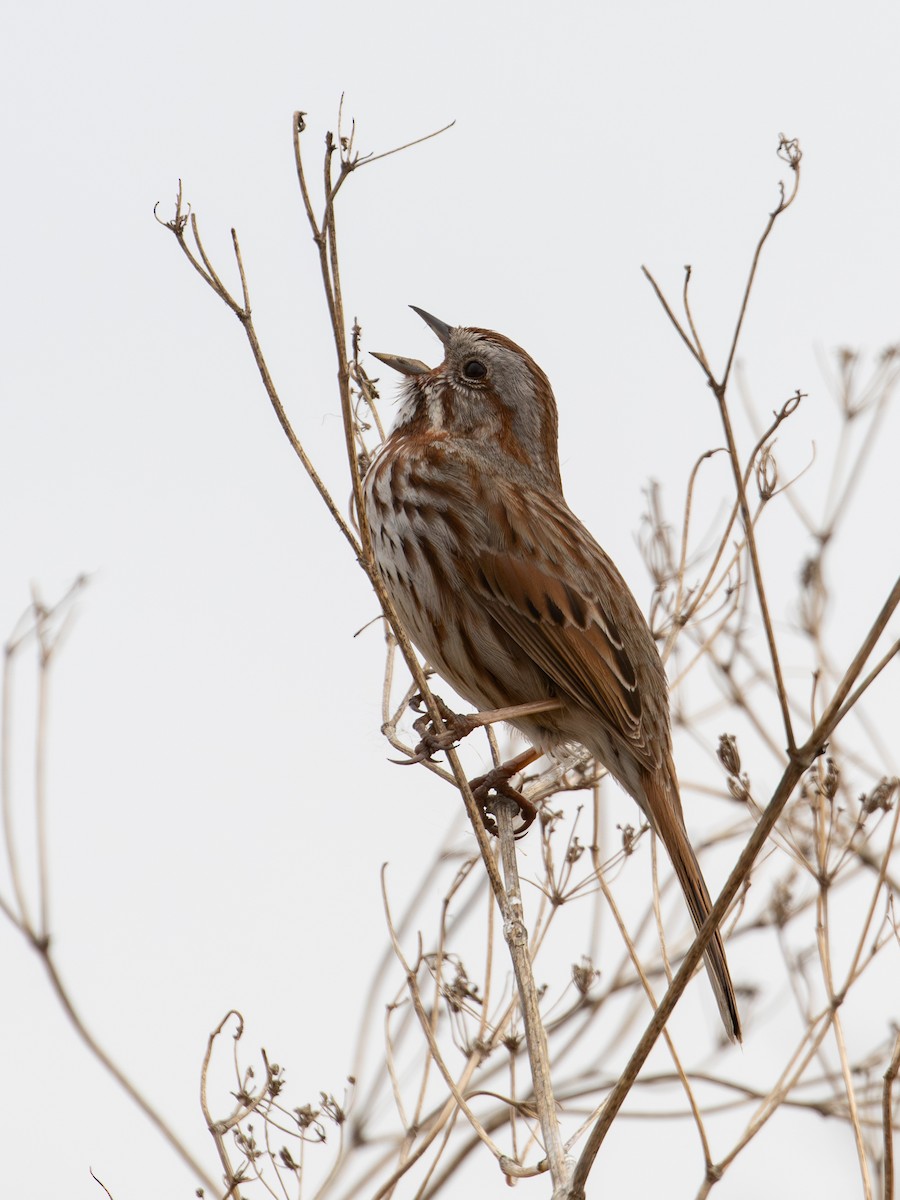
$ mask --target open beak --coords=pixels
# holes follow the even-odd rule
[[[423,310],[411,304],[410,306],[432,330],[438,337],[445,347],[449,344],[451,329],[449,325]]]
[[[415,376],[430,373],[431,369],[422,361],[401,356],[374,352],[370,352],[373,357],[381,361],[393,369],[407,376]]]
[[[420,360],[412,359],[403,356],[371,352],[373,357],[381,361],[393,369],[407,376],[415,376],[429,373],[432,369]],[[445,347],[449,344],[451,329],[449,325],[414,305],[409,306],[419,315],[438,337]]]

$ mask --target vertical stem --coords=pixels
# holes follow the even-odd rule
[[[883,1119],[884,1159],[883,1172],[883,1200],[894,1200],[893,1116],[892,1091],[893,1083],[900,1071],[900,1033],[894,1043],[893,1053],[890,1064],[884,1076],[882,1113]]]
[[[16,646],[11,640],[4,649],[1,709],[0,714],[0,803],[2,807],[3,832],[16,913],[10,908],[11,920],[30,937],[33,937],[33,927],[21,874],[16,845],[13,818],[12,776],[11,763],[12,739],[11,727],[12,717],[13,663]]]
[[[796,746],[787,693],[782,672],[772,620],[770,615],[762,572],[758,554],[752,518],[749,507],[736,444],[725,395],[725,380],[714,388],[727,441],[752,569],[759,607],[764,627],[785,729],[788,755],[794,754]]]
[[[701,959],[706,946],[714,934],[732,901],[752,868],[754,862],[803,773],[817,752],[808,742],[788,764],[770,801],[697,937],[687,953],[617,1082],[610,1092],[577,1162],[572,1180],[572,1197],[576,1200],[584,1200],[586,1181],[603,1141],[655,1043]],[[832,731],[820,728],[816,732],[826,735]]]
[[[46,805],[46,737],[50,652],[40,636],[41,617],[39,616],[39,640],[40,665],[39,669],[35,740],[35,807],[39,898],[38,935],[41,943],[46,945],[49,938],[50,923],[49,910],[49,873],[47,851]]]
[[[520,996],[537,1111],[554,1188],[554,1197],[567,1195],[570,1166],[566,1158],[559,1127],[550,1074],[549,1054],[545,1032],[539,1010],[537,992],[528,945],[528,935],[524,920],[513,828],[516,806],[501,798],[495,805],[508,904],[504,915],[504,933],[510,952]]]

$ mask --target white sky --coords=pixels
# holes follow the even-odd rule
[[[437,342],[405,306],[415,302],[450,322],[495,327],[524,345],[552,377],[561,412],[561,447],[568,497],[645,599],[649,588],[634,542],[646,479],[660,478],[675,503],[690,463],[719,436],[710,398],[640,275],[642,261],[677,296],[684,262],[693,264],[695,310],[709,347],[724,348],[752,249],[786,170],[774,157],[779,131],[800,138],[805,153],[800,198],[774,232],[757,285],[742,354],[758,406],[767,413],[799,387],[811,396],[785,453],[788,470],[802,468],[830,410],[815,353],[845,343],[874,353],[898,338],[900,171],[899,11],[894,3],[826,4],[424,4],[30,3],[0,17],[3,169],[3,350],[0,360],[0,631],[10,630],[36,582],[50,599],[81,571],[94,574],[53,678],[50,773],[53,928],[60,967],[89,1025],[214,1170],[195,1095],[206,1034],[231,1005],[249,1016],[248,1041],[276,1051],[299,1091],[340,1090],[364,981],[384,942],[377,870],[387,860],[399,895],[455,814],[450,794],[423,774],[389,767],[379,728],[381,641],[376,628],[352,638],[376,611],[364,581],[291,454],[264,396],[237,323],[201,284],[151,214],[157,200],[165,216],[181,176],[216,262],[233,283],[227,230],[238,227],[266,355],[298,432],[343,501],[347,495],[333,366],[313,252],[296,190],[290,138],[291,111],[308,111],[307,156],[313,176],[342,91],[362,150],[381,151],[456,119],[451,133],[355,175],[340,198],[346,305],[363,322],[368,347],[436,361]],[[74,1038],[33,957],[9,925],[0,923],[3,1188],[7,1195],[97,1197],[89,1163],[119,1200],[192,1193],[190,1177]],[[896,576],[896,416],[873,466],[870,531],[846,551],[852,597],[837,644],[851,647]],[[790,594],[799,554],[768,544]],[[16,771],[24,821],[30,771],[23,728]],[[751,1194],[739,1173],[716,1190],[722,1200]],[[855,1180],[849,1146],[835,1155],[835,1178]]]

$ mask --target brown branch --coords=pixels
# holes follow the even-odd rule
[[[349,372],[344,335],[343,314],[330,169],[329,165],[335,147],[330,134],[326,141],[324,180],[328,199],[321,231],[313,218],[310,222],[319,251],[320,271],[329,309],[338,364],[338,374],[348,462],[351,473],[356,514],[360,530],[361,549],[356,558],[369,579],[384,614],[438,732],[446,732],[441,715],[416,654],[378,572],[371,549],[371,540],[362,497],[362,484],[355,439],[355,423],[349,391]],[[504,890],[480,813],[455,749],[449,748],[446,755],[464,802],[494,894],[502,906]],[[302,170],[297,170],[308,218],[312,211]],[[299,136],[303,128],[302,120],[294,118],[295,155],[300,159]]]
[[[778,217],[790,207],[797,195],[800,179],[800,164],[802,156],[798,141],[794,139],[788,139],[781,133],[779,140],[778,154],[790,167],[793,173],[792,185],[790,194],[786,196],[784,186],[780,184],[780,201],[771,214],[756,247],[741,304],[725,369],[721,381],[723,392],[727,385],[735,357],[753,285],[762,251]]]
[[[794,202],[799,185],[799,168],[801,154],[798,143],[781,134],[777,153],[793,170],[793,185],[789,195],[785,193],[784,184],[780,185],[780,202],[771,214],[756,247],[735,326],[725,369],[718,380],[709,365],[693,323],[687,293],[690,271],[686,273],[683,299],[691,333],[690,337],[672,309],[655,280],[646,267],[641,268],[675,329],[702,370],[716,398],[730,456],[737,498],[740,507],[761,615],[766,636],[786,736],[788,753],[792,754],[796,747],[789,702],[767,599],[746,489],[726,398],[726,391],[762,250],[778,217]]]
[[[462,1076],[453,1079],[438,1044],[439,997],[446,991],[452,955],[447,910],[444,906],[436,952],[423,956],[413,965],[403,963],[415,1014],[407,1007],[401,1017],[385,1026],[388,1045],[388,1075],[404,1127],[391,1179],[380,1189],[379,1195],[389,1196],[396,1184],[431,1146],[437,1156],[426,1164],[425,1178],[418,1190],[420,1195],[433,1194],[447,1178],[446,1170],[438,1177],[434,1173],[452,1134],[457,1113],[464,1110],[482,1139],[493,1123],[473,1114],[471,1104],[475,1096],[493,1097],[499,1105],[500,1121],[512,1118],[512,1156],[507,1159],[490,1141],[491,1149],[511,1177],[551,1168],[557,1195],[583,1196],[586,1180],[599,1147],[663,1026],[697,965],[718,921],[746,882],[750,870],[782,810],[795,791],[800,778],[821,751],[827,739],[900,647],[898,642],[859,683],[877,641],[899,598],[892,593],[882,612],[883,622],[876,621],[818,722],[813,719],[814,732],[799,749],[793,736],[792,709],[784,682],[756,544],[755,527],[765,503],[774,492],[768,490],[755,514],[751,512],[748,496],[752,473],[769,437],[762,438],[745,464],[741,465],[725,394],[735,360],[762,251],[777,218],[792,203],[797,191],[799,154],[796,144],[783,139],[781,147],[794,173],[794,186],[788,197],[782,188],[781,198],[756,246],[730,342],[725,370],[720,380],[714,378],[691,311],[689,291],[690,269],[686,269],[682,301],[686,327],[677,319],[650,274],[644,271],[664,308],[715,392],[732,464],[736,496],[730,518],[705,584],[698,597],[684,591],[684,573],[687,555],[691,495],[689,491],[678,571],[678,604],[675,611],[676,619],[694,615],[707,587],[715,581],[739,510],[741,515],[771,662],[765,681],[773,687],[781,706],[787,739],[789,759],[778,786],[705,925],[688,952],[622,1076],[614,1085],[589,1137],[569,1189],[564,1182],[567,1169],[560,1140],[555,1104],[549,1085],[549,1061],[546,1050],[546,1037],[569,1020],[583,1015],[590,1021],[601,1006],[582,997],[576,1004],[559,1002],[565,1011],[560,1021],[540,1020],[531,963],[553,915],[563,902],[587,886],[571,872],[577,856],[565,860],[556,878],[550,839],[554,817],[548,816],[546,829],[542,830],[542,878],[536,882],[551,915],[544,923],[543,910],[531,933],[531,947],[527,936],[520,936],[519,887],[515,873],[515,849],[511,846],[503,851],[507,886],[501,880],[492,843],[487,837],[456,753],[451,747],[446,754],[453,779],[464,800],[493,894],[488,899],[491,932],[498,908],[513,950],[513,958],[522,957],[530,985],[516,973],[522,1007],[527,1013],[525,1026],[537,1104],[521,1100],[516,1083],[517,1056],[522,1051],[509,1044],[510,1089],[489,1093],[480,1087],[470,1095],[465,1089],[470,1076],[502,1041],[505,1023],[512,1020],[516,1002],[513,995],[500,1021],[486,1010],[491,974],[491,944],[488,950],[483,1005],[479,1010],[467,1000],[450,1014],[450,1035],[466,1047],[478,1047],[478,1054],[471,1055]],[[339,516],[327,492],[308,465],[307,470],[348,540],[380,603],[387,631],[389,665],[386,671],[383,701],[385,729],[393,743],[409,754],[396,732],[405,704],[392,713],[391,682],[392,644],[396,643],[423,698],[436,733],[446,732],[439,705],[430,690],[421,665],[384,588],[373,554],[364,505],[362,452],[368,452],[362,434],[371,436],[364,404],[375,399],[359,362],[359,331],[355,325],[349,350],[338,250],[336,198],[352,171],[389,154],[359,156],[354,149],[355,125],[345,138],[339,123],[337,140],[330,133],[326,139],[322,178],[324,205],[318,220],[303,166],[300,137],[306,126],[302,114],[294,114],[293,132],[297,177],[312,236],[318,252],[323,289],[332,323],[348,466],[352,480],[354,512],[349,524]],[[236,314],[243,324],[270,400],[294,448],[303,457],[271,382],[252,323],[249,290],[237,239],[233,233],[234,249],[241,281],[242,303],[229,296],[199,240],[196,219],[189,218],[195,246],[193,254],[184,243],[182,249],[207,283]],[[701,653],[722,635],[734,638],[730,653],[718,664],[732,684],[734,698],[764,738],[767,731],[749,687],[740,685],[734,670],[748,664],[756,671],[759,666],[743,645],[739,633],[727,628],[727,622],[743,616],[746,595],[742,593],[721,614],[718,609],[709,615],[704,608],[706,639]],[[394,1048],[417,1019],[428,1041],[431,1054],[411,1104],[405,1103],[400,1088],[402,1058],[394,1062]],[[529,1146],[516,1127],[516,1117],[525,1115],[534,1138],[533,1107],[537,1108],[549,1160],[528,1168],[517,1161],[527,1157]],[[424,1113],[426,1092],[433,1084],[434,1071],[429,1062],[437,1065],[451,1089],[451,1097],[432,1114]],[[570,779],[562,780],[562,769],[555,774],[552,770],[530,785],[545,794],[585,783],[584,775],[574,771]],[[707,1191],[730,1160],[726,1158],[714,1166],[704,1141],[707,1172]],[[821,1028],[809,1057],[815,1053],[833,1014],[827,1013],[811,1021],[810,1030]],[[426,1011],[421,973],[427,967],[431,972],[434,1000]],[[776,1088],[766,1099],[766,1118],[785,1098]],[[846,1086],[856,1067],[844,1051],[841,1065]],[[330,1186],[346,1158],[343,1148],[326,1183]],[[479,1074],[479,1084],[502,1066],[496,1061]],[[688,1087],[688,1095],[703,1138],[703,1124]],[[738,566],[743,566],[743,548],[738,539],[735,555]],[[180,213],[180,193],[177,214],[182,235],[188,219]],[[383,1069],[373,1095],[387,1087]],[[355,1120],[361,1136],[366,1134],[364,1114]],[[532,1052],[535,1039],[543,1039],[543,1055]],[[886,878],[888,854],[882,860],[882,876]],[[787,414],[787,405],[781,414],[776,414],[776,426]],[[396,952],[400,958],[396,931],[392,931]],[[648,974],[655,979],[659,973],[658,964]],[[355,1144],[348,1127],[349,1152]],[[674,565],[674,555],[669,547],[667,560]],[[533,992],[531,1004],[526,995],[529,985]],[[358,521],[358,538],[350,527]],[[339,168],[334,165],[334,152],[339,154]],[[477,1025],[478,1033],[474,1039],[469,1032]],[[716,629],[710,634],[710,622],[716,622]],[[439,770],[445,779],[451,778],[447,771]],[[858,1133],[862,1126],[861,1117],[856,1124]],[[690,481],[693,489],[697,467]],[[821,686],[829,678],[826,670]]]
[[[76,1032],[88,1049],[126,1093],[203,1185],[215,1196],[220,1196],[219,1186],[193,1156],[172,1128],[135,1086],[95,1039],[85,1025],[61,979],[48,947],[32,943],[48,974],[54,991]]]
[[[204,281],[238,318],[243,328],[264,387],[281,426],[291,446],[338,527],[358,557],[360,553],[360,546],[352,530],[342,515],[292,427],[270,373],[253,322],[246,275],[236,231],[232,228],[231,235],[242,286],[244,305],[239,304],[230,294],[213,268],[200,239],[198,222],[194,213],[189,216],[182,210],[182,190],[180,180],[173,219],[161,223],[172,232],[185,256]],[[198,260],[187,243],[185,232],[188,220],[200,255],[208,270]]]
[[[646,1059],[702,957],[704,950],[750,872],[759,853],[803,774],[819,755],[835,729],[842,714],[842,704],[900,600],[900,578],[896,584],[846,672],[834,695],[808,741],[794,752],[770,801],[716,901],[710,914],[688,952],[621,1076],[610,1094],[576,1165],[572,1181],[572,1200],[583,1200],[586,1180],[602,1143]]]
[[[509,950],[518,988],[526,1034],[526,1040],[536,1105],[555,1196],[564,1196],[567,1192],[569,1169],[561,1137],[552,1086],[547,1038],[539,1010],[538,993],[534,978],[523,911],[514,833],[515,805],[501,798],[494,805],[499,835],[506,887],[507,904],[503,912],[504,934]]]
[[[584,1200],[586,1180],[602,1143],[645,1061],[700,962],[705,948],[750,871],[760,850],[805,770],[794,757],[788,765],[770,802],[695,941],[687,953],[617,1083],[612,1090],[588,1139],[576,1166],[572,1182],[572,1200]]]
[[[793,753],[796,747],[790,711],[790,704],[785,684],[775,637],[773,621],[770,614],[750,509],[739,461],[737,448],[725,395],[725,382],[713,385],[727,441],[752,569],[760,611],[764,627],[785,729],[788,753]]]
[[[359,166],[368,165],[432,139],[449,130],[455,126],[457,121],[453,120],[441,128],[401,145],[380,153],[365,156],[359,160]]]
[[[884,1155],[883,1176],[883,1200],[894,1200],[893,1114],[892,1093],[893,1085],[900,1071],[900,1033],[895,1040],[891,1059],[884,1076],[882,1110],[883,1151]]]
[[[416,971],[408,962],[402,950],[392,922],[383,869],[382,874],[382,897],[394,952],[403,969],[406,978],[408,991],[422,1031],[428,1044],[429,1052],[457,1106],[462,1112],[473,1129],[498,1160],[503,1158],[503,1154],[474,1113],[463,1095],[459,1081],[455,1080],[440,1051],[433,1028],[422,1002],[416,978]],[[481,1055],[476,1051],[474,1056],[470,1054],[470,1060],[476,1060]]]
[[[822,742],[827,739],[847,713],[848,709],[846,702],[853,686],[863,669],[892,615],[900,603],[900,577],[899,575],[888,597],[858,651],[835,690],[831,700],[817,723],[817,728],[826,729]],[[896,653],[897,648],[896,644],[858,690],[860,694],[892,655]]]
[[[710,369],[706,355],[704,350],[694,321],[689,298],[689,286],[692,274],[692,267],[688,264],[684,268],[683,301],[683,307],[697,354],[698,360],[708,373]]]
[[[838,716],[838,722],[853,709],[854,709],[864,693],[886,667],[900,652],[900,638],[889,647],[889,648],[879,661],[867,675],[840,708]]]

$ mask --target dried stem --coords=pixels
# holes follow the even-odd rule
[[[89,1031],[61,977],[51,950],[52,940],[49,898],[50,869],[47,845],[47,796],[46,792],[47,726],[50,669],[69,626],[73,602],[86,584],[86,577],[80,575],[54,605],[46,605],[33,589],[31,604],[4,646],[2,721],[0,725],[0,756],[3,765],[0,774],[5,842],[13,894],[11,903],[0,898],[0,910],[22,934],[39,957],[54,992],[78,1037],[102,1066],[106,1069],[204,1186],[217,1196],[218,1188],[173,1129],[134,1084]],[[37,701],[34,740],[35,781],[36,867],[38,898],[36,923],[25,888],[12,815],[13,802],[11,782],[12,754],[11,724],[13,699],[13,673],[16,659],[32,638],[37,643]]]
[[[792,754],[796,747],[789,702],[768,602],[740,460],[726,397],[727,388],[762,250],[779,216],[794,202],[799,185],[799,169],[801,154],[798,143],[780,136],[779,156],[790,165],[793,175],[791,192],[787,195],[782,183],[780,201],[771,214],[755,249],[724,371],[718,379],[710,367],[696,331],[688,304],[689,268],[686,274],[684,289],[684,304],[691,333],[685,330],[647,268],[642,269],[670,320],[702,370],[716,398],[731,463],[738,503],[741,512],[757,597],[765,632],[786,735],[788,753]]]
[[[385,1064],[366,1096],[369,1112],[380,1095],[388,1099],[404,1127],[393,1158],[386,1150],[362,1179],[378,1179],[377,1196],[386,1197],[420,1163],[416,1196],[431,1197],[450,1183],[459,1164],[478,1146],[486,1144],[510,1179],[549,1169],[557,1198],[581,1196],[597,1153],[630,1088],[650,1081],[637,1075],[719,923],[734,905],[735,936],[765,927],[766,913],[745,919],[750,872],[788,804],[777,844],[788,851],[790,869],[817,880],[821,931],[817,950],[828,999],[824,1007],[813,999],[811,975],[780,939],[807,1031],[773,1089],[741,1092],[744,1104],[762,1099],[737,1145],[714,1163],[692,1074],[671,1050],[703,1148],[705,1174],[698,1195],[706,1196],[737,1154],[781,1106],[790,1103],[838,1116],[852,1126],[867,1188],[866,1140],[874,1127],[866,1109],[873,1095],[845,1041],[837,1007],[881,947],[900,936],[888,916],[865,954],[880,892],[895,890],[889,867],[898,821],[883,824],[884,843],[872,841],[879,823],[866,812],[883,814],[891,795],[887,782],[852,821],[846,807],[807,798],[819,775],[812,767],[841,724],[900,649],[896,640],[872,667],[869,662],[900,597],[899,580],[840,680],[828,661],[818,623],[807,625],[820,667],[811,698],[789,695],[767,594],[758,540],[762,511],[789,484],[778,487],[773,450],[774,433],[803,399],[799,392],[783,405],[746,458],[739,451],[727,394],[763,250],[778,218],[798,194],[800,154],[797,143],[782,137],[778,152],[793,172],[755,247],[721,374],[714,373],[691,307],[692,271],[686,267],[679,318],[648,271],[644,273],[714,394],[731,464],[733,495],[697,586],[688,586],[693,492],[708,451],[697,460],[689,484],[678,547],[651,503],[657,590],[653,610],[668,617],[667,644],[682,668],[676,682],[706,660],[720,681],[725,713],[739,715],[778,762],[781,777],[708,919],[688,950],[623,1072],[614,1078],[583,1065],[584,1033],[608,999],[624,993],[629,1001],[598,1062],[630,1036],[643,1008],[634,973],[650,997],[670,971],[665,938],[652,963],[639,961],[635,943],[652,929],[654,903],[661,932],[659,888],[632,939],[608,891],[607,875],[625,863],[642,836],[628,830],[610,863],[600,864],[598,832],[591,851],[597,873],[579,876],[575,868],[582,850],[573,825],[560,855],[551,797],[596,783],[596,770],[576,760],[549,768],[523,785],[524,794],[543,803],[538,905],[530,937],[525,930],[511,817],[504,803],[497,805],[504,879],[435,696],[379,577],[361,493],[372,415],[382,437],[376,393],[360,361],[360,329],[355,319],[349,344],[338,248],[336,200],[353,171],[390,154],[360,155],[355,149],[356,125],[326,136],[319,200],[314,198],[303,162],[304,114],[296,113],[292,127],[298,184],[314,244],[333,335],[353,508],[351,521],[343,520],[284,415],[253,326],[248,283],[237,237],[232,235],[242,300],[230,296],[202,245],[196,218],[182,213],[180,190],[172,229],[194,269],[239,318],[279,421],[377,595],[385,623],[387,652],[382,704],[384,733],[407,762],[418,757],[401,728],[410,701],[419,693],[438,740],[447,739],[447,768],[429,760],[423,765],[460,789],[490,888],[481,996],[454,947],[465,916],[481,910],[484,880],[464,866],[445,895],[434,948],[407,963],[400,950],[400,928],[410,931],[419,900],[405,910],[396,929],[385,902],[394,954],[404,967],[407,1000],[393,1004],[385,1022]],[[618,968],[594,988],[592,965],[573,976],[577,991],[539,1008],[532,964],[561,906],[590,892],[595,878],[624,934],[626,949]],[[836,888],[839,867],[844,880],[873,871],[875,884],[844,989],[839,992],[832,977],[828,888]],[[521,1050],[514,1032],[516,993],[491,981],[502,969],[494,954],[494,925],[499,908],[513,964],[534,1093],[521,1098]],[[829,1103],[790,1099],[813,1061],[824,1060],[824,1038],[833,1036],[839,1068],[825,1071]],[[584,1096],[585,1125],[565,1144],[550,1078],[551,1049],[556,1096],[570,1104]],[[752,619],[742,578],[752,574],[766,651],[758,656],[742,635]],[[729,772],[729,792],[743,813],[758,814],[753,787],[739,765]],[[428,1055],[412,1078],[400,1052],[404,1037],[419,1029]],[[892,1170],[890,1085],[897,1073],[896,1049],[882,1116],[886,1174]],[[353,1137],[342,1137],[339,1155],[319,1194],[327,1193],[351,1159]],[[850,449],[841,441],[831,494],[832,526],[841,510],[833,505]],[[485,724],[493,762],[501,757],[491,724],[510,712],[476,715],[471,725]],[[780,709],[787,756],[773,733],[766,707],[774,696]],[[398,648],[413,680],[394,695],[394,662]],[[547,1158],[529,1166],[536,1110]],[[565,1156],[589,1122],[593,1124],[574,1172]],[[779,921],[815,913],[815,900],[802,897]],[[852,370],[845,378],[847,423],[855,415]],[[466,1054],[462,1073],[451,1070],[450,1042]],[[509,1125],[511,1153],[505,1153],[491,1135]],[[811,732],[801,746],[795,733],[809,708]],[[600,1112],[590,1113],[600,1088],[610,1089]],[[475,1133],[455,1137],[459,1113]],[[856,461],[858,468],[874,441],[870,430]],[[361,1194],[359,1180],[342,1188],[346,1197]],[[562,1073],[570,1057],[579,1061],[568,1081]],[[454,1144],[459,1148],[439,1172],[437,1165]],[[749,496],[755,477],[760,499],[752,507]],[[841,496],[859,482],[852,470]],[[595,904],[594,941],[603,909]],[[831,695],[818,718],[819,695]],[[254,1165],[254,1180],[270,1187]],[[734,821],[730,839],[745,827]],[[356,1127],[366,1141],[362,1114]]]
[[[884,1074],[882,1112],[883,1154],[884,1159],[883,1174],[883,1200],[894,1200],[893,1114],[892,1089],[900,1068],[900,1033],[895,1040],[891,1059],[888,1067]]]
[[[537,1109],[555,1197],[566,1196],[568,1188],[569,1166],[563,1149],[552,1086],[547,1039],[539,1009],[538,994],[533,974],[523,909],[513,828],[516,811],[515,805],[500,798],[494,806],[498,829],[506,886],[507,904],[503,914],[505,939],[509,949],[519,993]]]
[[[142,1112],[199,1181],[214,1195],[220,1195],[216,1184],[188,1149],[175,1131],[125,1074],[89,1031],[84,1023],[60,977],[48,946],[41,947],[35,943],[35,948],[38,952],[56,995],[78,1036],[95,1058],[108,1072]]]
[[[840,720],[842,702],[867,661],[887,622],[900,602],[900,580],[898,580],[808,741],[793,754],[771,799],[702,928],[684,959],[617,1084],[611,1093],[578,1161],[573,1178],[573,1199],[580,1200],[584,1194],[584,1186],[597,1152],[637,1075],[702,957],[703,951],[750,873],[758,855],[804,772],[822,752]]]
[[[410,705],[424,703],[432,735],[447,742],[446,761],[422,764],[462,794],[479,852],[439,851],[395,919],[384,895],[391,945],[376,969],[352,1061],[362,1081],[345,1104],[322,1092],[318,1104],[292,1108],[279,1097],[284,1080],[263,1052],[264,1078],[241,1066],[242,1017],[230,1012],[209,1036],[200,1081],[202,1111],[223,1171],[227,1198],[308,1196],[306,1147],[325,1141],[324,1122],[333,1124],[330,1167],[316,1175],[315,1196],[392,1198],[400,1190],[423,1200],[458,1189],[461,1166],[486,1148],[509,1181],[550,1172],[555,1200],[580,1197],[613,1120],[691,1118],[703,1159],[694,1194],[704,1198],[749,1144],[785,1106],[840,1122],[854,1137],[862,1195],[872,1195],[875,1164],[883,1164],[883,1195],[894,1192],[895,1079],[900,1071],[900,1036],[856,1051],[856,1024],[844,1015],[851,991],[885,949],[900,950],[896,867],[900,790],[889,742],[861,705],[900,652],[900,640],[885,633],[900,603],[899,578],[848,666],[839,671],[827,645],[825,564],[875,444],[900,367],[892,349],[866,382],[855,354],[842,353],[836,383],[841,431],[819,520],[802,503],[793,478],[779,486],[774,434],[798,408],[800,391],[753,429],[751,453],[740,451],[728,394],[762,254],[776,222],[798,194],[800,152],[784,137],[778,151],[793,173],[755,247],[720,373],[714,370],[693,311],[694,272],[687,266],[675,309],[645,269],[656,296],[715,396],[725,445],[703,451],[690,470],[680,524],[666,525],[659,493],[651,491],[645,552],[655,584],[651,621],[666,636],[677,728],[710,755],[712,722],[735,732],[719,755],[725,780],[682,780],[682,791],[732,804],[725,826],[696,849],[739,858],[706,923],[681,961],[665,933],[672,875],[656,876],[655,845],[642,824],[608,845],[599,819],[598,767],[573,756],[525,779],[520,789],[541,807],[535,834],[517,849],[509,805],[497,801],[498,844],[488,837],[436,697],[378,575],[362,500],[365,467],[382,432],[377,389],[365,373],[359,322],[349,327],[339,251],[337,200],[354,171],[435,135],[378,154],[360,155],[342,113],[312,180],[303,165],[304,114],[293,114],[292,135],[297,178],[331,324],[353,507],[343,515],[290,423],[254,326],[248,270],[232,229],[234,295],[208,253],[197,216],[183,205],[181,184],[169,228],[194,271],[238,319],[280,427],[379,599],[386,649],[382,704],[383,733],[405,763],[421,759],[408,732]],[[88,1031],[62,984],[53,958],[47,796],[49,674],[66,621],[36,595],[5,647],[0,724],[0,802],[9,871],[0,911],[34,947],[77,1034],[181,1156],[210,1194],[222,1194]],[[775,1082],[755,1086],[683,1065],[666,1024],[716,927],[727,915],[729,940],[767,937],[772,950],[760,996],[747,1000],[747,1026],[787,999],[803,1029],[786,1044]],[[784,491],[814,549],[803,570],[800,630],[770,609],[761,549],[763,512]],[[38,650],[34,729],[34,864],[21,862],[12,792],[13,665],[26,642]],[[533,970],[539,954],[557,951],[562,909],[579,903],[582,959],[539,991]],[[729,497],[696,549],[701,467],[723,449],[730,457]],[[654,885],[628,925],[612,891],[650,841]],[[225,1117],[215,1117],[209,1095],[211,1057],[232,1017],[234,1086]],[[472,716],[473,739],[495,764],[505,758],[494,723],[546,707],[539,704]],[[743,1129],[714,1161],[710,1113],[746,1109]],[[383,1054],[367,1079],[382,987],[399,961],[404,975],[383,1015]],[[555,811],[568,794],[589,788],[594,823],[589,846],[581,843],[585,819]],[[622,1107],[629,1090],[679,1086],[675,1101]],[[644,1063],[660,1032],[668,1044],[675,1071],[648,1073]],[[697,702],[683,681],[710,667],[717,695]],[[813,676],[788,691],[800,638],[813,663]],[[839,909],[855,914],[851,941],[831,916]],[[522,890],[530,882],[537,898],[526,931]],[[430,934],[419,930],[432,896],[440,913]],[[497,936],[501,923],[514,971],[513,984]],[[645,998],[665,992],[648,1025]],[[772,755],[780,782],[764,785]],[[624,948],[603,933],[618,926]]]

